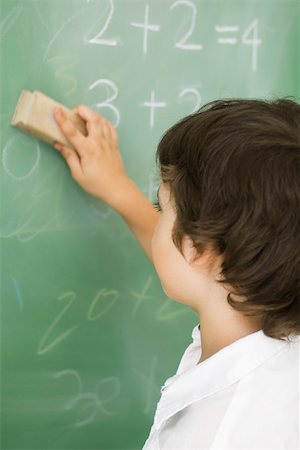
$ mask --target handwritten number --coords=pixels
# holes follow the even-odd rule
[[[65,409],[68,410],[74,407],[74,405],[78,400],[81,396],[82,392],[82,383],[80,377],[76,371],[69,369],[67,369],[54,374],[54,378],[58,378],[66,376],[71,376],[75,378],[76,383],[78,386],[78,391],[76,396],[69,403],[65,405]]]
[[[70,95],[77,91],[78,83],[76,78],[68,73],[68,70],[73,69],[73,67],[76,67],[79,62],[78,57],[66,56],[68,57],[62,56],[56,56],[45,61],[48,63],[59,63],[59,67],[55,71],[54,75],[58,80],[59,83],[65,84],[71,87],[65,91],[65,95]]]
[[[13,179],[17,181],[22,181],[30,177],[37,168],[38,168],[41,154],[39,144],[36,140],[36,154],[35,159],[27,173],[18,175],[13,170],[10,166],[10,159],[14,162],[15,166],[18,161],[18,153],[20,150],[24,150],[24,146],[29,147],[29,151],[33,152],[33,147],[31,144],[30,138],[28,138],[24,145],[24,140],[21,142],[20,136],[14,136],[10,138],[4,147],[2,154],[2,163],[6,173]],[[27,156],[27,160],[29,160],[29,156]]]
[[[107,19],[103,27],[99,33],[95,36],[87,41],[92,44],[97,44],[111,46],[116,46],[117,44],[117,40],[115,39],[103,39],[102,36],[105,32],[107,29],[112,18],[114,12],[114,8],[113,1],[109,0],[109,5],[110,7]]]
[[[180,98],[184,96],[189,96],[191,93],[195,98],[195,104],[193,109],[190,114],[192,114],[198,110],[200,108],[201,104],[201,96],[199,92],[196,88],[186,88],[182,90],[179,95]]]
[[[120,121],[120,115],[119,111],[111,102],[115,100],[117,98],[118,94],[118,89],[116,85],[110,80],[106,79],[99,79],[91,85],[90,84],[89,90],[94,90],[97,86],[102,85],[109,88],[112,92],[112,93],[113,94],[104,101],[96,104],[92,106],[94,106],[100,109],[104,108],[108,108],[109,109],[114,113],[115,117],[115,121],[114,126],[117,127]]]
[[[70,335],[71,335],[76,328],[78,328],[78,325],[68,329],[60,335],[55,339],[51,341],[47,344],[48,339],[51,334],[61,319],[71,307],[75,300],[75,292],[68,292],[57,299],[62,300],[69,297],[69,301],[54,320],[46,331],[41,340],[39,344],[37,354],[42,355],[46,353],[55,347],[61,342],[66,339]]]
[[[242,38],[242,43],[247,45],[251,45],[252,47],[252,71],[256,72],[257,70],[257,50],[258,46],[262,43],[262,39],[258,38],[258,21],[256,18],[250,25],[246,30],[243,35]],[[247,36],[250,36],[251,31],[253,31],[253,35],[252,38]]]
[[[111,309],[116,302],[119,296],[119,293],[115,290],[109,290],[105,288],[102,288],[97,294],[92,301],[92,302],[88,311],[87,318],[92,321],[98,319],[104,315],[109,309]],[[107,303],[106,307],[104,307],[102,311],[101,311],[97,314],[94,313],[94,310],[97,304],[100,299],[105,299],[108,298],[109,300]],[[105,300],[102,300],[102,304],[103,302]]]
[[[192,34],[194,30],[196,22],[197,10],[195,5],[189,0],[178,0],[174,3],[173,3],[170,9],[173,9],[179,5],[184,5],[189,8],[191,9],[191,19],[190,26],[187,32],[182,39],[175,44],[175,47],[185,50],[200,50],[203,48],[201,44],[197,44],[185,43]]]

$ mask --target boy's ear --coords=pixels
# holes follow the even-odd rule
[[[199,265],[200,260],[202,256],[197,255],[196,249],[194,247],[191,238],[186,235],[184,235],[182,239],[182,252],[185,259],[190,265]]]
[[[186,260],[191,267],[195,267],[210,268],[215,261],[215,256],[210,248],[206,249],[200,256],[197,252],[193,245],[192,240],[188,236],[184,235],[182,242],[182,249],[183,255]]]

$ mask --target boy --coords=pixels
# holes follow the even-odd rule
[[[84,105],[79,105],[75,110],[87,123],[88,137],[81,135],[66,118],[56,113],[56,119],[63,133],[77,150],[55,145],[65,159],[76,182],[85,190],[108,204],[123,217],[156,269],[165,292],[170,298],[188,305],[200,315],[201,328],[195,327],[192,334],[193,342],[184,353],[175,376],[166,380],[150,433],[143,450],[174,449],[273,449],[299,450],[300,422],[299,416],[300,254],[300,106],[291,100],[281,99],[270,101],[242,99],[227,99],[208,103],[197,112],[179,121],[165,133],[157,149],[157,158],[160,164],[161,182],[158,195],[160,212],[156,211],[153,205],[126,175],[119,149],[116,131],[110,122]]]

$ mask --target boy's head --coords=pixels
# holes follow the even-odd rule
[[[264,333],[274,338],[284,338],[292,334],[300,334],[300,105],[289,99],[284,98],[271,101],[253,99],[229,99],[213,101],[204,106],[197,112],[179,121],[166,132],[159,143],[156,156],[159,163],[162,183],[160,189],[162,213],[153,238],[153,259],[167,294],[173,299],[189,303],[188,296],[194,299],[199,277],[209,274],[224,289],[229,291],[227,298],[229,305],[246,316],[260,318]],[[189,304],[194,307],[192,299]]]

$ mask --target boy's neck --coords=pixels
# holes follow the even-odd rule
[[[201,349],[202,349],[198,364],[204,361],[225,347],[240,339],[261,329],[261,322],[255,318],[241,318],[233,320],[233,319],[228,322],[225,319],[222,324],[216,321],[214,325],[211,321],[205,321],[205,317],[200,318]]]

